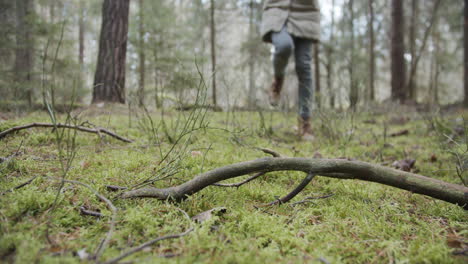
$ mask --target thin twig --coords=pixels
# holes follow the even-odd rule
[[[307,197],[301,201],[295,202],[290,204],[291,206],[295,206],[296,205],[305,203],[310,202],[313,200],[320,199],[324,199],[334,196],[334,194],[330,194],[326,195],[317,197]]]
[[[99,212],[86,209],[84,206],[81,206],[80,209],[80,213],[83,215],[98,217],[102,217],[103,215],[103,214]]]
[[[0,163],[2,163],[10,161],[11,159],[20,155],[20,151],[19,153],[21,147],[22,147],[24,140],[24,138],[23,138],[20,144],[20,145],[15,152],[12,152],[14,153],[6,157],[0,157]]]
[[[126,190],[129,188],[120,186],[112,185],[106,185],[106,187],[107,191],[118,192],[116,191]]]
[[[309,173],[297,187],[285,196],[275,200],[267,204],[259,205],[255,206],[258,207],[266,207],[278,204],[280,205],[281,204],[286,203],[292,199],[298,194],[312,181],[315,176],[315,174]]]
[[[0,194],[0,195],[4,195],[9,192],[13,192],[13,191],[21,188],[27,185],[28,185],[34,181],[38,176],[36,176],[27,181],[19,185],[12,188],[1,193]]]
[[[93,133],[99,135],[102,133],[106,134],[119,140],[128,143],[134,142],[131,140],[123,137],[115,133],[103,128],[97,128],[95,129],[81,126],[77,126],[66,124],[56,123],[58,124],[42,123],[30,123],[32,124],[28,124],[11,128],[4,131],[0,132],[0,139],[1,139],[7,135],[18,131],[26,129],[35,127],[56,128],[63,128],[74,129],[80,131],[89,133]]]
[[[251,181],[266,174],[265,172],[259,172],[244,180],[240,182],[236,183],[228,184],[217,183],[211,184],[214,186],[223,187],[234,188],[238,188],[243,185],[250,182]],[[261,151],[274,157],[282,157],[284,156],[275,151],[267,148],[262,148],[258,147],[256,149]]]
[[[107,246],[112,236],[115,229],[116,220],[117,216],[117,209],[109,199],[99,193],[93,188],[87,184],[78,181],[72,180],[61,179],[52,177],[46,177],[53,180],[60,180],[58,181],[74,184],[80,185],[85,187],[92,191],[101,201],[105,202],[112,213],[109,230],[106,235],[102,242],[99,245],[93,258],[98,263],[100,257]]]
[[[104,264],[112,264],[117,263],[121,260],[154,244],[157,242],[164,240],[171,239],[179,238],[185,236],[194,230],[191,220],[189,216],[186,212],[179,208],[176,209],[183,213],[185,217],[189,220],[190,224],[190,228],[185,231],[182,233],[170,235],[162,236],[144,243],[138,246],[131,249],[117,257],[108,261],[104,262]]]
[[[251,181],[252,181],[257,178],[266,174],[266,173],[263,172],[259,172],[244,180],[240,182],[236,183],[228,184],[216,183],[212,184],[213,186],[224,187],[233,187],[238,188],[243,185]]]
[[[261,147],[257,148],[259,150],[267,154],[269,154],[274,157],[282,157],[284,156],[279,153],[273,150],[266,148],[259,148]]]
[[[407,135],[409,134],[409,130],[407,129],[405,129],[403,130],[389,134],[391,135],[388,136],[392,137],[396,137],[400,136]]]

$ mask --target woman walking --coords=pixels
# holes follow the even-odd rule
[[[311,49],[313,44],[318,42],[320,35],[320,12],[317,0],[266,0],[263,11],[261,32],[263,41],[273,44],[274,48],[273,61],[274,79],[269,90],[269,95],[270,103],[274,106],[278,105],[279,100],[285,77],[285,71],[289,58],[294,54],[295,64],[295,68],[299,83],[298,92],[299,103],[298,107],[299,121],[299,134],[302,139],[307,140],[312,140],[313,138],[310,121],[311,115],[311,104],[313,100],[313,92],[311,66]]]

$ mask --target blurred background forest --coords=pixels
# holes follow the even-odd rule
[[[266,90],[272,79],[271,46],[261,42],[259,34],[263,0],[132,0],[106,1],[100,0],[0,0],[0,104],[3,111],[40,107],[46,97],[56,104],[69,104],[72,99],[81,105],[104,100],[158,108],[164,104],[179,105],[192,105],[201,79],[204,79],[209,103],[223,109],[254,109],[267,106]],[[466,28],[463,9],[468,1],[456,0],[395,0],[389,1],[367,0],[321,0],[322,26],[321,42],[314,48],[314,78],[317,106],[328,108],[342,108],[366,105],[387,100],[428,105],[439,104],[443,105],[462,102],[465,94],[466,61],[464,35]],[[128,35],[123,38],[124,53],[123,60],[107,62],[113,64],[122,64],[118,97],[106,95],[99,100],[93,100],[93,91],[97,87],[99,47],[102,19],[107,13],[109,17],[117,16],[128,30]],[[283,110],[296,109],[297,85],[292,60],[288,69],[285,95],[282,100]],[[117,12],[111,15],[113,3],[130,3]],[[110,34],[106,37],[111,41],[114,35]]]

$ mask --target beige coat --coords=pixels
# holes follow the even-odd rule
[[[318,2],[318,0],[266,0],[263,10],[261,30],[262,39],[267,42],[271,42],[271,32],[279,32],[285,24],[289,33],[294,36],[318,41],[320,37],[320,12]]]

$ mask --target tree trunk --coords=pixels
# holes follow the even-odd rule
[[[404,103],[407,97],[405,89],[406,69],[404,57],[405,48],[404,41],[404,21],[403,0],[392,0],[392,25],[391,60],[391,99],[403,103]]]
[[[440,63],[440,55],[441,49],[440,44],[440,33],[436,25],[433,32],[434,48],[433,59],[434,57],[433,64],[434,62],[433,69],[433,95],[432,93],[433,99],[433,103],[437,105],[439,104],[439,79],[441,70]]]
[[[329,46],[327,50],[328,55],[327,72],[327,85],[329,93],[330,99],[330,107],[333,109],[335,106],[335,96],[333,86],[333,79],[332,74],[333,76],[334,56],[334,41],[335,19],[335,0],[332,0],[331,18],[330,35],[329,42]]]
[[[80,67],[80,71],[83,72],[84,68],[84,54],[85,46],[84,42],[85,38],[85,29],[84,14],[85,10],[84,5],[84,0],[80,0],[79,5],[79,50],[78,59]]]
[[[468,108],[468,0],[465,0],[464,15],[464,95],[464,106]]]
[[[212,74],[212,93],[213,105],[215,106],[217,105],[216,80],[216,38],[215,17],[215,5],[214,0],[210,0],[210,32],[211,48],[211,52]]]
[[[314,47],[314,66],[315,74],[314,78],[315,82],[315,92],[316,92],[315,96],[316,100],[317,108],[321,109],[321,95],[320,76],[320,60],[319,62],[320,56],[320,48],[319,43],[317,43],[313,45]]]
[[[419,16],[419,0],[412,0],[412,10],[410,30],[410,34],[409,39],[410,43],[411,65],[412,70],[415,66],[416,56],[417,56],[416,51],[417,27],[417,23]],[[408,86],[409,98],[415,102],[417,102],[416,80],[415,78],[417,73],[417,69],[414,69],[414,76],[410,74]]]
[[[368,24],[369,30],[369,79],[368,94],[370,102],[375,100],[375,76],[376,70],[375,47],[375,43],[374,22],[375,18],[374,7],[374,0],[370,0],[368,1],[369,11],[369,26]]]
[[[15,98],[26,98],[30,106],[32,106],[32,85],[33,75],[34,53],[33,25],[34,13],[34,4],[33,0],[16,0],[16,19],[17,17],[16,36],[15,64],[14,69],[16,85],[15,94],[14,93]],[[25,91],[23,95],[20,90],[20,88]]]
[[[145,73],[146,69],[145,64],[146,59],[144,58],[146,57],[145,50],[145,46],[144,33],[145,35],[144,26],[144,2],[143,0],[139,0],[139,22],[138,26],[139,32],[139,77],[138,98],[139,106],[143,106],[144,104],[145,90]]]
[[[56,0],[50,0],[49,13],[49,17],[51,25],[52,24],[54,24],[55,20],[55,14],[56,4]]]
[[[351,109],[355,109],[357,105],[358,101],[358,89],[355,78],[354,73],[354,67],[357,65],[354,65],[355,57],[355,49],[354,44],[355,40],[354,23],[354,0],[349,0],[348,5],[348,7],[350,15],[349,27],[350,33],[350,44],[349,48],[351,52],[348,68],[349,73],[350,91],[349,97]]]
[[[14,42],[12,37],[13,37],[15,33],[15,27],[14,22],[15,8],[14,10],[15,3],[10,0],[0,0],[0,25],[3,25],[0,28],[0,34],[4,37],[0,41],[0,63],[2,63],[2,70],[10,70],[9,68],[12,63],[11,60],[12,56],[12,47],[17,43],[11,43]]]
[[[249,55],[248,63],[249,79],[248,102],[249,109],[254,109],[256,101],[255,76],[254,77],[255,61],[255,50],[253,42],[255,37],[254,36],[255,27],[254,20],[254,2],[255,1],[251,0],[249,6],[250,4],[249,25],[249,41],[248,45]]]
[[[163,42],[161,39],[161,41],[157,46],[153,44],[152,50],[153,60],[151,65],[154,70],[154,84],[155,90],[154,88],[155,97],[154,97],[156,109],[160,109],[164,110],[163,107],[163,99],[162,101],[163,93],[163,89],[164,85],[162,75],[161,77],[160,71],[156,63],[158,60],[159,62],[158,54],[160,47],[163,47]]]
[[[427,98],[427,100],[430,104],[434,103],[434,94],[435,86],[434,82],[435,70],[435,66],[436,62],[435,61],[436,59],[435,50],[432,50],[431,55],[430,63],[429,82],[428,84],[429,90]],[[432,45],[436,45],[435,44],[434,34],[432,34],[432,40],[431,38],[432,44]]]
[[[125,73],[128,29],[129,7],[129,0],[104,0],[102,11],[102,22],[100,38],[98,58],[94,82],[93,96],[92,103],[105,102],[110,102],[125,103]]]

